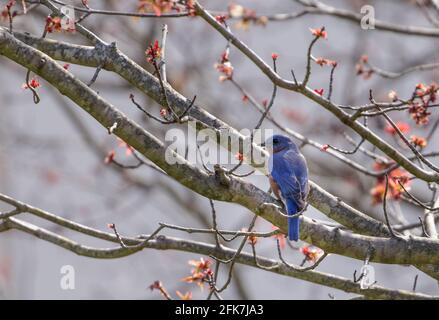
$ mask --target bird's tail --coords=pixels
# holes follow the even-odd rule
[[[290,241],[298,241],[299,237],[299,228],[300,222],[299,217],[288,217],[288,237]],[[298,207],[296,203],[293,199],[287,199],[286,202],[287,209],[288,215],[292,215],[297,213],[298,211]]]

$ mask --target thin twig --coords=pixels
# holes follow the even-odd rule
[[[413,195],[404,187],[403,183],[398,179],[397,181],[398,183],[406,194],[417,204],[426,210],[434,212],[437,211],[439,211],[439,207],[431,207],[425,204],[418,199]]]
[[[230,283],[232,279],[232,275],[234,264],[235,266],[237,256],[240,254],[244,246],[248,239],[248,236],[245,236],[242,241],[236,252],[231,259],[223,261],[223,260],[215,258],[215,260],[220,261],[224,263],[230,263],[230,266],[227,280],[221,289],[215,290],[219,293],[223,291],[227,288]],[[249,226],[248,231],[252,230],[254,226],[258,216],[256,215],[255,214]]]
[[[388,174],[385,174],[385,190],[383,198],[383,209],[386,223],[390,233],[392,237],[397,237],[397,236],[393,230],[393,229],[390,223],[387,210],[387,197],[389,185],[388,176]]]
[[[110,227],[113,231],[117,238],[117,239],[119,242],[122,248],[126,248],[128,247],[124,242],[122,238],[117,230],[116,225],[114,223],[109,225]]]
[[[311,270],[314,270],[328,255],[329,254],[325,252],[314,264],[308,267],[303,268],[299,268],[295,266],[290,264],[283,258],[281,250],[280,245],[279,239],[276,239],[277,243],[277,248],[279,259],[281,260],[283,264],[292,269],[296,271],[303,272]]]
[[[103,65],[99,65],[96,69],[94,74],[92,78],[88,84],[86,85],[89,87],[96,81],[99,74],[102,69]]]
[[[163,80],[166,84],[167,81],[166,64],[165,56],[166,52],[166,43],[168,31],[168,27],[165,23],[162,27],[162,31],[161,50],[161,72],[163,79]]]
[[[211,205],[212,221],[212,227],[215,232],[215,242],[217,247],[220,248],[221,246],[221,244],[219,238],[219,233],[218,229],[217,224],[216,212],[213,200],[211,199],[209,199],[210,207]]]
[[[40,102],[40,98],[36,90],[31,86],[30,79],[30,74],[31,70],[29,68],[26,74],[26,83],[27,89],[31,90],[31,91],[33,95],[33,100],[35,104],[38,104]]]
[[[335,70],[337,66],[337,63],[334,63],[332,66],[330,73],[329,89],[328,90],[327,100],[331,101],[332,94],[333,90],[333,86],[334,76]]]
[[[424,220],[420,217],[417,218],[419,219],[421,228],[424,235],[425,236],[429,238],[430,238],[430,236],[427,231],[425,227]]]
[[[414,279],[414,281],[412,289],[413,292],[416,292],[416,290],[418,279],[418,274],[417,274]]]
[[[316,42],[319,40],[320,36],[321,35],[316,35],[309,45],[307,53],[307,60],[306,71],[304,79],[302,82],[301,86],[305,88],[309,80],[311,72],[312,51],[312,49]],[[322,33],[325,29],[325,27],[322,27],[321,29]]]
[[[253,157],[253,148],[254,132],[259,129],[262,124],[264,120],[267,116],[273,105],[275,100],[277,91],[277,87],[276,83],[273,83],[273,89],[270,101],[266,108],[261,117],[252,131],[250,137],[250,156]],[[228,171],[228,174],[233,174],[234,170],[235,171],[242,165],[244,156],[242,152],[242,157],[237,165]],[[276,62],[276,58],[272,57],[273,64],[273,68],[274,72],[277,72]],[[252,173],[245,175],[244,176],[250,175]]]
[[[418,158],[431,169],[439,173],[439,168],[438,168],[422,155],[413,144],[408,141],[408,140],[395,123],[386,113],[387,112],[383,112],[383,115],[386,119],[403,141],[410,149],[414,154]],[[371,103],[375,102],[372,95],[372,90],[370,90],[370,99]],[[379,105],[376,105],[376,107],[379,111],[383,111]]]

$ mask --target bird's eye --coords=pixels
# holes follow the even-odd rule
[[[276,144],[280,141],[276,138],[273,139],[273,144]]]

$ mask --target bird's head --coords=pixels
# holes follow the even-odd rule
[[[292,151],[298,152],[298,149],[294,142],[288,137],[281,135],[273,135],[273,136],[267,139],[262,145],[268,152],[272,154],[280,152],[287,149],[294,150]]]

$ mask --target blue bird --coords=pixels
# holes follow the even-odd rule
[[[266,140],[263,145],[270,154],[268,161],[269,180],[271,188],[274,194],[279,200],[283,199],[285,203],[288,215],[293,215],[304,209],[309,189],[308,180],[308,167],[305,159],[294,142],[288,137],[280,135],[275,135]],[[288,236],[289,240],[298,241],[299,237],[299,217],[288,217]]]

